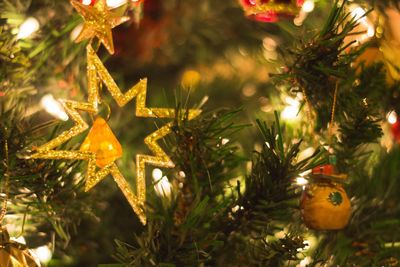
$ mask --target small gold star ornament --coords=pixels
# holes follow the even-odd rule
[[[88,162],[87,172],[84,191],[88,191],[104,178],[110,174],[114,179],[142,223],[146,224],[146,216],[144,208],[146,197],[146,185],[145,172],[146,164],[160,167],[173,168],[174,164],[162,148],[156,142],[171,132],[172,121],[168,123],[145,138],[144,141],[153,155],[136,154],[136,194],[132,190],[130,185],[119,169],[115,161],[123,155],[122,146],[104,119],[100,117],[96,118],[91,129],[79,150],[61,150],[57,148],[72,138],[84,132],[89,127],[79,112],[87,112],[93,115],[98,114],[98,106],[101,101],[100,91],[103,85],[121,108],[136,97],[136,116],[150,118],[176,118],[176,113],[175,109],[159,108],[150,108],[146,106],[147,79],[141,80],[123,94],[97,55],[90,42],[87,48],[87,67],[88,95],[87,102],[80,102],[68,100],[60,100],[70,119],[76,124],[47,143],[37,148],[30,157],[36,159],[58,159],[83,160]],[[105,46],[111,54],[114,52],[111,29],[127,19],[118,17],[107,10],[105,0],[98,0],[93,7],[84,5],[74,0],[70,0],[72,4],[85,20],[83,29],[77,40],[90,39],[97,37]],[[188,120],[192,119],[200,114],[201,110],[191,108],[188,112]]]
[[[171,168],[175,166],[162,148],[156,142],[171,132],[171,121],[148,136],[143,140],[153,154],[153,155],[136,154],[136,195],[131,188],[115,162],[122,154],[122,149],[120,144],[105,120],[100,117],[96,118],[90,131],[79,150],[57,150],[57,147],[88,129],[88,125],[82,117],[79,112],[98,113],[98,105],[101,101],[99,90],[103,83],[120,108],[136,97],[136,116],[150,118],[176,118],[176,113],[175,109],[159,108],[150,108],[146,106],[147,79],[141,80],[123,94],[89,43],[87,50],[88,102],[79,102],[68,100],[60,100],[69,116],[76,123],[73,127],[65,131],[49,142],[37,148],[31,158],[40,159],[60,159],[83,160],[88,162],[85,190],[88,191],[109,174],[112,176],[143,224],[147,223],[144,208],[146,197],[145,169],[146,164],[160,167]],[[191,120],[200,114],[201,110],[191,108],[188,112],[188,119]]]
[[[82,30],[78,36],[75,41],[80,42],[87,39],[92,39],[96,36],[102,44],[103,44],[110,54],[114,54],[114,48],[112,34],[112,28],[113,28],[129,20],[129,17],[123,17],[119,16],[108,10],[108,8],[106,4],[106,0],[98,0],[93,6],[89,5],[85,5],[76,0],[71,0],[70,2],[77,12],[81,15],[84,20],[84,24]]]

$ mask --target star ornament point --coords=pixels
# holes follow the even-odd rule
[[[113,28],[129,20],[129,17],[124,16],[122,17],[109,10],[106,3],[106,0],[98,0],[93,6],[85,5],[80,2],[76,0],[70,0],[71,4],[84,20],[84,24],[82,29],[75,41],[80,42],[87,39],[92,39],[96,36],[102,44],[103,44],[110,54],[114,54],[114,48],[112,34],[112,28]]]
[[[87,69],[88,83],[88,102],[81,102],[66,100],[61,100],[65,110],[74,122],[74,126],[58,135],[47,143],[37,148],[31,158],[38,159],[63,159],[88,161],[85,185],[85,191],[89,191],[104,178],[111,175],[142,223],[146,225],[146,217],[144,205],[146,198],[146,182],[145,171],[146,165],[168,168],[173,168],[174,164],[165,151],[161,148],[157,142],[171,132],[172,121],[168,123],[146,137],[144,141],[152,155],[142,154],[136,154],[136,195],[132,190],[130,185],[119,169],[115,161],[122,156],[122,147],[104,119],[100,117],[96,118],[91,129],[79,150],[58,150],[57,148],[72,138],[86,131],[89,127],[79,112],[87,112],[91,114],[98,114],[98,105],[100,101],[99,86],[102,82],[117,103],[121,108],[136,97],[136,116],[148,118],[168,118],[172,119],[176,117],[176,109],[164,108],[151,108],[146,106],[147,79],[141,80],[123,94],[91,46],[88,44],[87,51],[88,65]],[[202,112],[198,109],[188,109],[188,119],[192,120]],[[110,152],[104,154],[104,147]]]

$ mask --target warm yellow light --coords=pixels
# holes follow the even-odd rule
[[[153,168],[152,175],[153,179],[156,181],[161,179],[163,174],[162,175],[162,171],[160,169],[156,168],[154,170]]]
[[[300,102],[296,99],[288,96],[284,98],[286,103],[287,104],[281,114],[281,118],[284,120],[292,121],[300,118],[299,114]]]
[[[42,107],[50,114],[55,117],[61,120],[66,121],[68,120],[68,116],[65,112],[62,106],[51,94],[46,94],[48,95],[43,96],[40,102]]]
[[[126,0],[107,0],[106,2],[108,7],[112,8],[116,8],[123,5],[128,1]]]
[[[313,11],[315,7],[315,4],[313,0],[306,0],[303,5],[302,8],[303,11],[307,13],[309,13]]]
[[[46,264],[51,261],[52,256],[52,252],[48,246],[42,246],[35,249],[34,248],[34,252],[41,263]]]
[[[297,177],[296,179],[296,183],[299,185],[304,185],[308,184],[308,180],[302,177]]]
[[[154,189],[157,195],[163,197],[170,198],[172,190],[172,187],[167,177],[168,176],[163,176],[163,174],[161,170],[157,168],[153,170],[152,175],[154,183]]]
[[[227,144],[227,143],[231,140],[227,138],[223,138],[221,141],[222,146],[223,145]]]
[[[281,115],[284,120],[293,120],[297,118],[298,108],[294,106],[286,106],[282,112],[282,114]]]
[[[75,41],[78,36],[82,30],[83,29],[83,25],[82,23],[78,25],[71,31],[70,35],[70,39],[71,41]]]
[[[365,17],[366,11],[362,8],[358,6],[354,6],[352,10],[351,9],[351,14],[352,14],[355,20],[362,20],[366,19]]]
[[[392,111],[388,113],[387,116],[387,121],[391,124],[395,124],[397,121],[397,115],[395,111]]]
[[[312,258],[308,256],[306,257],[302,260],[300,262],[296,267],[305,267],[309,265],[312,261]]]
[[[35,18],[31,17],[29,17],[20,25],[17,37],[17,39],[22,39],[26,38],[30,36],[40,28],[39,22]]]
[[[11,237],[10,239],[19,243],[22,244],[26,245],[26,241],[24,237],[22,236],[17,237],[19,238],[15,238]]]
[[[263,46],[265,50],[270,51],[275,51],[277,47],[278,44],[277,43],[273,38],[269,37],[265,37],[263,40]]]

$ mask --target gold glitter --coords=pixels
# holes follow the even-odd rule
[[[114,48],[111,29],[121,24],[129,19],[129,17],[121,17],[109,11],[106,4],[106,0],[99,0],[92,6],[83,4],[75,0],[70,0],[71,4],[84,20],[84,24],[82,30],[78,36],[75,41],[80,42],[83,40],[88,39],[92,40],[96,36],[102,44],[106,47],[110,54],[114,54]]]
[[[125,196],[142,223],[146,224],[146,215],[144,209],[144,205],[146,198],[146,194],[145,169],[147,164],[160,167],[171,168],[175,166],[169,157],[158,144],[157,141],[171,132],[171,122],[162,127],[151,134],[144,139],[145,143],[154,155],[144,155],[140,154],[136,155],[136,195],[133,193],[129,184],[119,170],[115,162],[110,163],[96,172],[96,153],[89,151],[56,150],[57,147],[74,137],[88,129],[88,125],[83,119],[78,111],[83,111],[91,113],[97,113],[100,99],[99,90],[99,86],[102,82],[108,90],[115,101],[122,107],[136,97],[136,116],[150,118],[175,118],[176,114],[175,109],[159,108],[150,108],[146,106],[147,79],[141,80],[127,91],[123,94],[95,52],[91,45],[87,45],[88,102],[79,102],[67,100],[60,100],[66,111],[75,124],[72,128],[63,132],[57,137],[45,144],[37,148],[36,153],[30,158],[40,159],[60,159],[83,160],[88,162],[85,191],[88,191],[109,174],[112,176]],[[202,110],[196,109],[190,109],[188,112],[188,119],[191,120],[200,114]]]
[[[284,3],[275,3],[278,1],[274,0],[268,1],[268,3],[263,3],[259,0],[258,0],[254,6],[248,7],[245,8],[246,14],[249,15],[257,14],[269,11],[276,12],[286,12],[292,14],[298,13],[297,12],[301,9],[300,8],[297,4],[297,0],[291,0],[290,4]]]

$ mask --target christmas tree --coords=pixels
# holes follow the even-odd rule
[[[348,266],[400,266],[400,121],[397,116],[400,112],[400,0],[227,0],[223,1],[165,0],[0,0],[0,267],[25,266]]]

